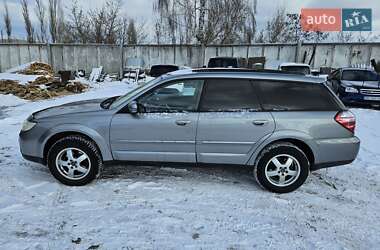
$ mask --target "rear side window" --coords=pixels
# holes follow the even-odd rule
[[[291,82],[269,81],[261,81],[257,83],[260,94],[260,98],[264,109],[274,111],[278,110],[301,111],[331,111],[340,110],[341,108],[327,88],[320,84]]]
[[[256,111],[260,109],[260,105],[257,98],[253,85],[249,80],[239,79],[211,79],[206,81],[200,107],[200,111],[207,112],[216,112],[227,111],[231,112],[246,111]]]

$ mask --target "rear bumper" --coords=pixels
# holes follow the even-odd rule
[[[359,138],[354,136],[354,137],[345,138],[329,139],[324,139],[316,141],[318,149],[318,159],[315,163],[311,168],[311,170],[314,170],[342,165],[350,164],[355,160],[358,154],[360,147],[360,142]]]

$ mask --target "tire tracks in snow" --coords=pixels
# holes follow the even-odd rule
[[[64,249],[69,248],[62,245],[62,242],[67,242],[67,246],[69,246],[71,238],[71,233],[65,230],[68,223],[71,222],[71,217],[70,208],[66,205],[67,201],[67,195],[64,187],[60,186],[58,190],[55,194],[52,201],[51,206],[51,210],[46,221],[50,222],[50,230],[52,230],[51,235],[51,242],[49,242],[49,249]]]

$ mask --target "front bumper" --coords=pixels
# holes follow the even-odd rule
[[[43,147],[42,137],[41,130],[34,128],[29,131],[26,132],[22,131],[19,133],[19,145],[20,151],[23,157],[27,160],[38,163],[45,164],[44,160]]]
[[[341,91],[339,92],[339,96],[343,103],[349,105],[365,105],[376,106],[380,106],[380,96],[376,96],[364,95],[360,93],[348,93]]]
[[[26,160],[37,163],[44,165],[46,164],[45,160],[42,158],[37,157],[33,156],[26,155],[22,153],[23,158]]]

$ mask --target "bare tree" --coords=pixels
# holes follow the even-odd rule
[[[203,45],[214,43],[234,43],[243,41],[251,43],[256,31],[256,26],[255,11],[257,0],[155,0],[153,7],[158,16],[156,20],[156,38],[157,42],[188,43],[197,42]]]
[[[200,0],[199,14],[198,25],[198,30],[197,35],[196,37],[199,43],[203,45],[206,45],[204,30],[205,23],[206,7],[206,0]]]
[[[58,4],[58,0],[49,0],[48,4],[49,22],[49,30],[50,32],[51,40],[54,44],[57,40],[57,14]]]
[[[266,26],[267,42],[272,43],[284,42],[286,31],[286,20],[285,9],[282,8],[277,10],[274,17],[270,20],[268,21]]]
[[[329,35],[328,33],[319,31],[312,31],[304,30],[301,25],[301,15],[297,14],[286,14],[286,24],[285,37],[285,41],[289,42],[310,41],[315,42],[319,42],[326,39]]]
[[[121,21],[119,16],[121,7],[122,7],[122,3],[121,0],[111,0],[106,2],[103,8],[104,10],[105,18],[104,22],[105,28],[105,37],[104,42],[110,44],[115,44],[117,40],[117,38],[119,31],[122,27],[121,26]]]
[[[44,5],[42,0],[35,0],[35,5],[36,5],[35,9],[35,13],[38,20],[39,26],[39,33],[37,36],[38,40],[41,42],[45,42],[47,41],[46,30],[46,25],[45,21],[46,9],[45,5]]]
[[[353,32],[347,32],[339,31],[341,32],[337,32],[333,38],[332,36],[332,41],[339,42],[344,42],[342,43],[351,42],[354,40],[354,36]]]
[[[4,22],[7,35],[8,42],[10,42],[11,41],[12,29],[11,19],[9,13],[8,5],[6,0],[4,0]]]
[[[275,14],[267,23],[265,29],[261,31],[256,39],[256,41],[272,43],[291,43],[307,41],[313,42],[317,43],[327,39],[329,35],[328,33],[319,31],[308,31],[303,29],[301,25],[301,16],[298,14],[286,14],[286,9],[282,7],[277,9]]]
[[[377,35],[371,32],[364,32],[366,33],[359,32],[355,38],[356,42],[360,42],[358,43],[365,42],[370,42],[379,41],[380,37],[380,35]]]
[[[120,15],[120,10],[122,6],[122,0],[108,0],[99,8],[91,8],[88,10],[84,10],[77,0],[74,0],[70,6],[67,6],[69,15],[64,15],[60,0],[49,0],[47,12],[48,10],[49,30],[52,43],[57,42],[66,43],[71,42],[112,44],[121,43],[126,40],[127,36],[126,36],[128,25],[128,19],[124,18]],[[147,36],[145,31],[136,32],[137,42],[145,40]],[[135,30],[145,28],[145,24],[143,23],[134,22]]]
[[[178,12],[178,5],[179,1],[175,0],[155,0],[157,1],[153,4],[153,8],[155,12],[159,14],[160,18],[159,19],[160,24],[156,26],[156,34],[157,32],[157,28],[161,29],[159,30],[160,33],[164,32],[166,36],[169,36],[172,44],[175,44],[177,40],[176,34],[178,21],[177,18]]]
[[[138,22],[135,21],[136,30],[137,34],[137,44],[143,44],[147,42],[149,36],[147,31],[148,29],[146,21],[142,20],[141,20]]]
[[[257,0],[253,0],[253,2],[248,0],[247,4],[245,12],[246,12],[246,16],[244,24],[243,41],[247,44],[251,44],[254,40],[256,33],[256,28],[257,24],[256,22],[257,4]]]
[[[71,36],[72,34],[73,38],[77,38],[79,40],[76,42],[86,43],[90,41],[91,39],[91,29],[92,27],[89,19],[87,15],[79,5],[77,1],[74,1],[69,11],[71,14],[68,25],[69,25],[72,31]]]
[[[56,24],[57,34],[56,36],[57,42],[63,43],[61,42],[69,42],[70,38],[68,38],[69,35],[66,29],[67,29],[65,21],[65,16],[61,0],[57,0],[56,15]]]
[[[265,43],[265,37],[264,30],[261,30],[255,38],[255,42],[258,43]]]
[[[33,43],[34,41],[34,30],[30,19],[28,3],[27,0],[21,0],[20,2],[22,9],[22,14],[24,19],[26,34],[27,32],[27,39],[28,43]]]

